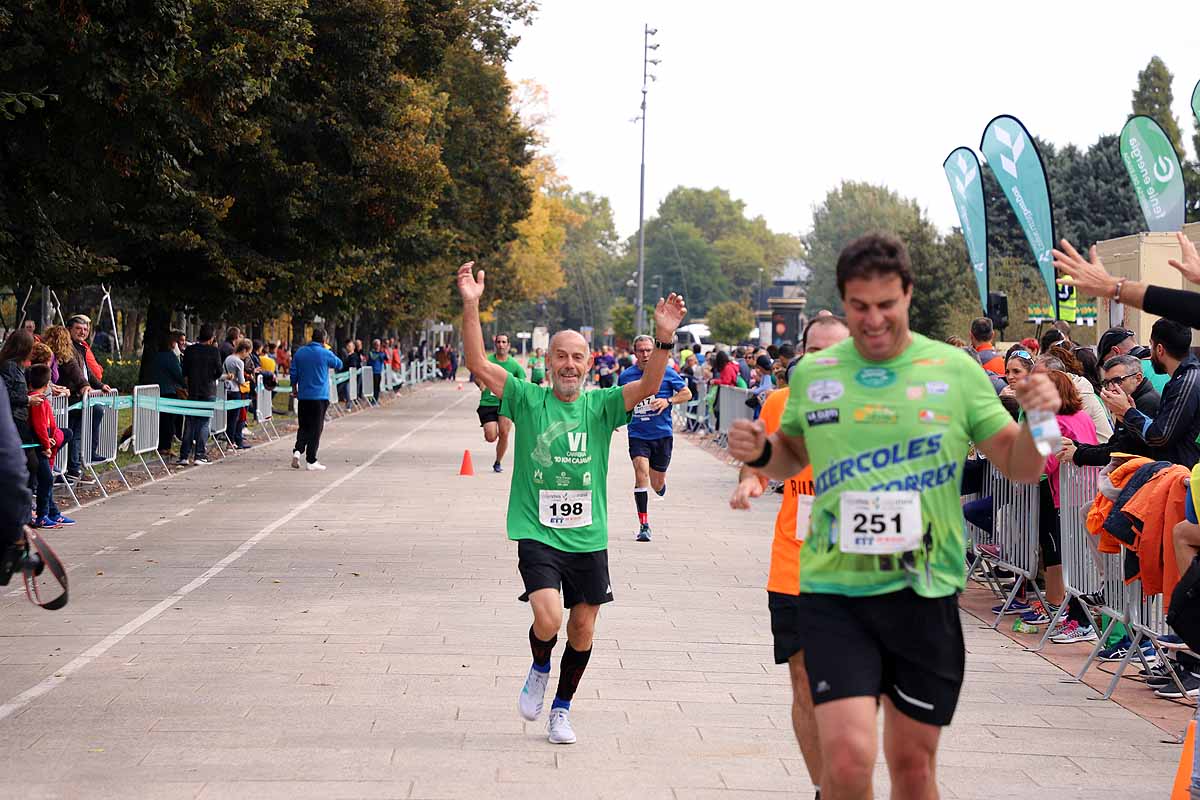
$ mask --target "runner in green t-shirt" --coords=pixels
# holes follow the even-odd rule
[[[545,370],[546,362],[544,349],[539,347],[535,349],[535,353],[529,359],[528,364],[530,371],[530,382],[539,386],[543,384],[545,380]]]
[[[611,433],[628,422],[636,403],[659,390],[677,329],[686,312],[683,299],[673,294],[658,303],[655,313],[657,347],[640,381],[618,387],[582,392],[592,361],[587,341],[576,331],[560,331],[551,339],[548,362],[551,388],[527,383],[485,358],[478,304],[484,290],[484,272],[472,275],[473,261],[458,270],[457,282],[463,301],[463,335],[468,369],[501,400],[500,414],[517,425],[507,524],[508,538],[518,541],[518,567],[534,617],[528,636],[534,659],[518,701],[519,713],[530,721],[540,715],[549,678],[551,656],[562,621],[563,605],[570,609],[567,646],[561,662],[561,676],[549,720],[549,742],[563,744],[576,741],[568,716],[569,706],[590,657],[595,623],[601,605],[613,600],[607,555],[607,472]]]
[[[497,473],[502,472],[502,458],[507,450],[512,421],[499,415],[500,399],[486,385],[475,372],[474,379],[482,391],[477,413],[487,443],[496,442],[495,460],[492,469]],[[487,361],[499,366],[518,380],[524,380],[525,373],[517,358],[509,354],[510,342],[508,335],[502,333],[494,337],[494,353],[487,357]]]
[[[825,773],[813,779],[838,798],[869,798],[876,753],[876,714],[880,695],[884,695],[886,751],[896,796],[927,797],[935,791],[934,767],[940,728],[950,723],[962,683],[965,655],[956,594],[965,585],[963,524],[959,491],[961,467],[971,441],[1011,480],[1036,484],[1046,464],[1026,426],[1014,423],[1002,407],[984,371],[959,351],[911,332],[908,323],[913,280],[904,243],[889,235],[871,234],[849,244],[839,256],[836,279],[852,338],[800,361],[789,379],[790,397],[779,431],[767,439],[761,422],[739,421],[729,433],[730,454],[769,476],[784,480],[811,462],[816,493],[803,548],[799,595],[805,663],[814,702]],[[1034,375],[1013,388],[1025,409],[1057,409],[1057,392],[1046,376]]]

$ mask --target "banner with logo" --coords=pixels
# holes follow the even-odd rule
[[[1039,271],[1042,277],[1050,304],[1057,310],[1057,288],[1051,252],[1055,239],[1049,189],[1042,158],[1030,134],[1019,120],[1009,115],[1001,115],[993,119],[986,127],[979,147],[1011,206],[1031,247]]]
[[[1199,125],[1200,123],[1200,82],[1199,80],[1194,88],[1191,100],[1192,109]]]
[[[1120,135],[1121,156],[1130,177],[1149,231],[1156,232],[1179,231],[1185,222],[1185,190],[1182,169],[1171,141],[1158,123],[1149,116],[1138,115],[1129,119]]]
[[[950,153],[942,164],[951,188],[979,293],[983,313],[987,315],[988,281],[987,227],[984,195],[979,161],[973,150],[967,147],[959,147]]]

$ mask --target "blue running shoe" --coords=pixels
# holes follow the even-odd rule
[[[54,520],[60,526],[69,526],[77,524],[75,520],[64,515],[60,514],[55,517]]]
[[[664,497],[666,493],[667,489],[666,485],[664,484],[661,490],[655,490],[655,493],[660,497]]]
[[[493,463],[493,471],[496,473],[502,473],[503,469],[501,462],[497,461]]]
[[[1020,600],[1014,600],[1013,602],[1004,613],[1007,615],[1023,614],[1031,610],[1031,606]],[[992,614],[1000,614],[1003,604],[992,607]]]
[[[647,542],[651,541],[651,530],[649,524],[642,524],[636,537],[636,541],[641,542]]]

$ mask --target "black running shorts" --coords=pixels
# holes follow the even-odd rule
[[[664,473],[668,470],[673,450],[673,437],[669,436],[651,440],[635,438],[631,436],[628,440],[629,453],[631,458],[644,457],[648,459],[651,470]]]
[[[826,594],[802,594],[795,599],[802,627],[801,639],[814,705],[850,697],[887,695],[899,711],[919,722],[939,726],[951,724],[964,676],[965,650],[956,595],[936,599],[922,598],[909,589],[872,597],[850,597]]]
[[[803,651],[801,618],[799,596],[775,592],[768,592],[768,605],[771,621],[771,628],[774,640],[774,658],[776,664],[788,663],[792,656]]]
[[[499,423],[499,406],[478,406],[477,413],[481,427],[490,422]]]
[[[518,568],[524,583],[525,592],[518,598],[522,601],[527,601],[530,593],[550,587],[562,592],[564,607],[570,608],[581,602],[590,605],[600,605],[613,601],[613,597],[606,550],[584,553],[564,552],[534,539],[523,539],[518,542]]]

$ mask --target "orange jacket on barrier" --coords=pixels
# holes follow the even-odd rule
[[[1163,593],[1166,598],[1180,577],[1176,565],[1171,531],[1185,516],[1186,483],[1191,471],[1187,467],[1175,466],[1160,471],[1127,502],[1121,512],[1142,524],[1133,548],[1138,557],[1143,594],[1150,595]],[[1170,587],[1165,587],[1169,579]]]
[[[1100,553],[1116,554],[1121,552],[1121,544],[1117,539],[1103,529],[1103,523],[1113,508],[1114,502],[1098,492],[1085,522],[1088,531],[1094,535],[1099,536],[1098,549]],[[1108,477],[1115,488],[1122,488],[1142,466],[1153,462],[1144,456],[1130,459],[1112,471]]]

